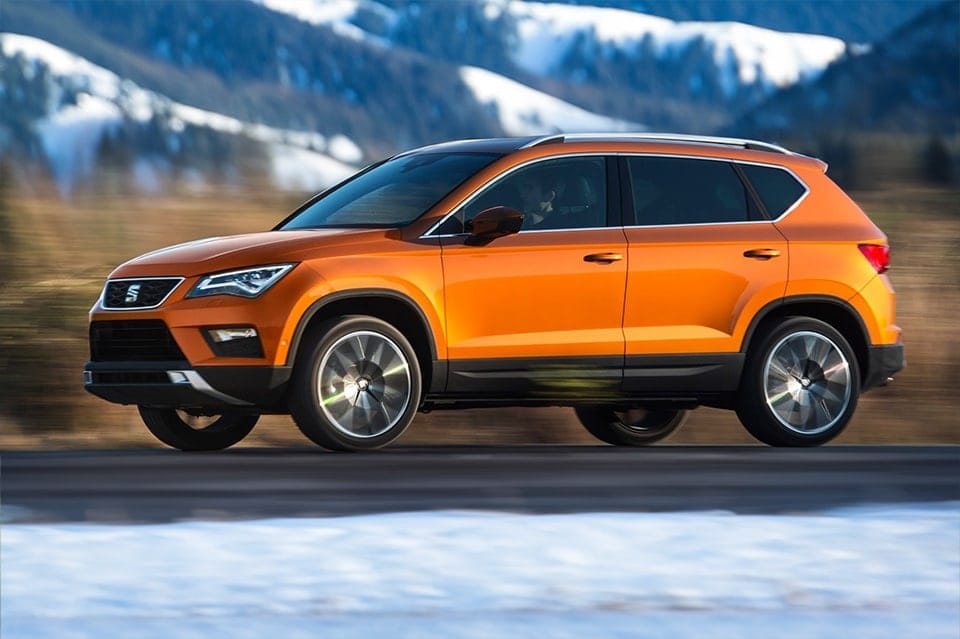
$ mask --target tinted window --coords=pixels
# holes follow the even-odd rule
[[[740,167],[756,191],[768,214],[772,218],[777,218],[797,202],[806,190],[804,186],[788,172],[777,168],[744,164]]]
[[[746,221],[759,218],[758,212],[742,182],[731,164],[720,161],[645,156],[627,158],[633,193],[633,201],[637,225],[673,225]]]
[[[441,227],[440,233],[462,233],[463,220],[470,220],[479,212],[495,206],[507,206],[525,213],[522,230],[550,230],[605,227],[607,214],[605,158],[592,157],[564,158],[544,161],[524,167],[495,182],[484,190]]]
[[[372,226],[394,227],[404,225],[418,218],[469,177],[499,157],[495,154],[459,153],[427,153],[395,158],[362,173],[314,201],[280,227],[284,229]]]

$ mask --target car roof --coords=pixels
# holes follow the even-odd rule
[[[414,149],[401,153],[396,157],[426,153],[433,153],[437,152],[454,153],[458,152],[467,153],[491,153],[505,155],[527,147],[529,145],[539,140],[542,136],[533,136],[531,137],[517,137],[457,140],[439,143]]]
[[[778,145],[762,141],[736,138],[668,133],[641,132],[637,133],[569,133],[539,136],[456,140],[423,147],[406,152],[400,155],[437,151],[452,152],[481,152],[506,154],[527,148],[549,144],[559,144],[570,142],[674,142],[715,146],[728,146],[787,154],[792,152]]]
[[[804,164],[810,163],[822,171],[826,171],[826,164],[820,160],[802,155],[779,145],[758,140],[724,137],[652,132],[630,133],[566,133],[538,136],[456,140],[422,147],[401,153],[397,157],[401,157],[429,153],[489,153],[503,156],[528,149],[550,146],[560,151],[565,144],[602,144],[607,143],[619,145],[634,143],[657,147],[675,148],[682,146],[688,149],[699,147],[706,151],[714,153],[723,148],[739,153],[760,151],[769,162],[775,155],[780,158],[776,163],[791,164],[795,163]]]

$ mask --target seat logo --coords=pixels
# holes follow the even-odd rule
[[[125,296],[125,303],[129,304],[134,303],[138,301],[141,286],[138,282],[137,284],[133,284],[128,287]]]

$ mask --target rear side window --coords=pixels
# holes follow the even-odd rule
[[[651,156],[627,157],[627,165],[631,183],[636,225],[645,226],[740,222],[761,219],[758,209],[733,166],[723,161]]]
[[[791,174],[785,170],[777,168],[764,166],[741,164],[739,166],[757,193],[770,218],[778,218],[795,204],[806,193],[806,188]]]

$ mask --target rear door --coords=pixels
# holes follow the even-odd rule
[[[621,171],[626,189],[624,196],[629,262],[624,323],[626,358],[624,387],[628,390],[650,390],[658,387],[682,389],[682,378],[693,388],[735,386],[742,357],[739,353],[749,319],[766,304],[783,297],[787,280],[788,252],[787,241],[761,211],[740,173],[732,162],[686,157],[644,155],[622,157]]]

